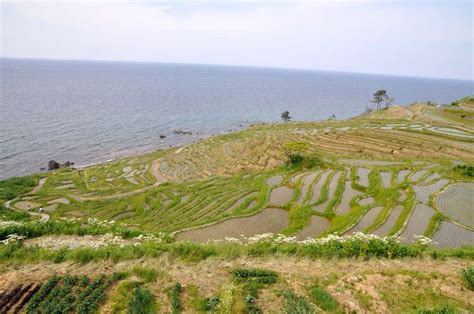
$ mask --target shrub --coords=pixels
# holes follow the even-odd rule
[[[461,278],[462,278],[465,284],[469,289],[474,291],[474,266],[470,266],[460,271]]]
[[[182,288],[181,284],[180,283],[176,283],[175,285],[174,283],[171,293],[171,298],[172,310],[174,314],[179,313],[181,313],[182,308],[180,299],[180,295]]]
[[[131,297],[128,302],[127,309],[127,314],[149,314],[157,312],[157,306],[154,297],[148,288],[138,287],[133,290]]]
[[[284,304],[284,308],[286,313],[289,314],[305,314],[316,313],[316,312],[311,304],[309,304],[305,298],[301,296],[299,296],[288,290],[287,290],[283,292]]]
[[[156,270],[150,268],[138,267],[134,267],[132,271],[132,273],[138,276],[143,279],[147,283],[156,281],[158,274]]]
[[[458,165],[453,168],[453,170],[456,172],[466,177],[473,178],[474,178],[474,166],[470,165]]]
[[[239,282],[244,282],[247,293],[245,301],[247,312],[252,313],[259,313],[261,312],[260,308],[256,305],[256,301],[258,296],[258,289],[262,288],[266,284],[271,284],[276,282],[278,277],[277,273],[269,270],[259,269],[236,269],[232,271],[232,273],[235,279]]]
[[[326,290],[319,286],[314,286],[311,290],[311,296],[313,301],[317,306],[326,311],[333,311],[337,309],[338,305],[338,304],[334,299]]]
[[[458,312],[455,308],[449,305],[448,306],[444,306],[431,309],[424,309],[416,311],[415,313],[420,314],[457,314]]]
[[[43,284],[36,294],[32,297],[28,303],[27,308],[27,313],[35,312],[37,308],[38,308],[40,304],[56,286],[59,280],[59,278],[55,275],[54,275],[44,284]]]
[[[202,310],[207,311],[214,311],[218,308],[220,301],[218,297],[211,297],[203,300],[202,309]]]
[[[274,272],[269,270],[257,269],[237,269],[231,272],[237,280],[242,281],[251,281],[260,283],[264,284],[268,284],[275,283],[278,277],[278,275]]]

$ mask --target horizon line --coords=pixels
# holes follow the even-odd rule
[[[62,61],[85,62],[98,62],[121,63],[134,63],[157,64],[193,65],[198,66],[209,66],[232,67],[255,68],[259,69],[300,71],[317,72],[331,72],[347,74],[369,75],[376,76],[383,76],[396,77],[409,78],[426,79],[439,80],[460,81],[474,83],[474,76],[470,79],[454,78],[438,77],[394,74],[380,73],[368,72],[359,72],[339,70],[330,70],[310,68],[289,67],[269,66],[248,65],[234,64],[207,63],[191,62],[167,62],[159,61],[137,60],[124,60],[102,59],[79,59],[57,58],[45,58],[23,57],[18,57],[0,56],[0,59],[27,60],[46,61]]]

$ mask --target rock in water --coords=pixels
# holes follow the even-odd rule
[[[57,162],[53,160],[50,160],[48,164],[48,170],[54,170],[59,168],[60,164]]]

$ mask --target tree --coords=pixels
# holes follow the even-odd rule
[[[289,111],[284,111],[281,115],[281,119],[285,122],[287,122],[291,120],[291,117]]]
[[[308,143],[304,142],[291,142],[283,145],[286,157],[286,163],[287,165],[300,164],[303,159],[302,153],[308,149],[309,145]]]
[[[386,90],[378,90],[373,94],[373,98],[369,101],[376,104],[377,104],[376,109],[377,110],[381,109],[382,103],[389,100]]]

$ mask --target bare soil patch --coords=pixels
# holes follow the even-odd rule
[[[70,189],[75,188],[75,186],[72,182],[71,184],[67,184],[63,185],[55,186],[55,188],[61,190],[66,189]]]
[[[60,204],[58,203],[67,204],[65,205],[70,204],[70,202],[67,198],[57,198],[59,199],[54,199],[50,201],[46,202],[49,204]]]
[[[38,185],[32,189],[31,194],[35,194],[39,192],[41,190],[47,179],[48,178],[41,178],[39,181]]]
[[[264,258],[244,257],[223,260],[211,258],[195,263],[184,262],[164,256],[159,258],[145,258],[117,263],[106,261],[98,263],[42,263],[12,268],[7,265],[2,266],[0,273],[0,292],[10,289],[19,284],[34,282],[42,283],[53,273],[95,277],[105,274],[110,275],[114,272],[127,272],[136,267],[158,269],[159,275],[156,281],[146,285],[156,295],[158,303],[162,305],[161,312],[172,313],[168,296],[163,292],[165,287],[170,287],[176,282],[180,282],[184,288],[181,298],[184,302],[184,314],[197,312],[185,300],[189,300],[191,287],[195,287],[203,297],[217,295],[228,287],[232,278],[229,271],[238,268],[260,268],[276,271],[281,278],[281,283],[277,283],[272,287],[259,291],[257,303],[266,313],[283,313],[280,291],[289,288],[299,295],[306,296],[315,283],[320,283],[342,306],[342,312],[353,313],[381,313],[380,309],[387,309],[392,313],[407,313],[413,311],[413,294],[420,295],[416,304],[417,308],[432,308],[430,294],[437,293],[445,300],[449,300],[466,308],[474,305],[474,292],[465,289],[458,274],[460,269],[470,265],[472,261],[459,259],[438,260],[430,259],[371,259],[367,260],[357,259],[313,260],[285,257]],[[111,312],[110,299],[100,310],[101,314]]]
[[[54,203],[56,204],[47,205],[49,206],[44,207],[44,211],[48,213],[54,212],[57,208],[58,207],[58,203]]]
[[[15,207],[19,209],[24,210],[33,209],[39,207],[40,205],[39,203],[27,201],[20,201],[16,203],[15,202],[14,207]]]
[[[266,208],[261,212],[252,216],[241,218],[232,218],[216,224],[196,229],[180,232],[175,236],[179,240],[190,240],[190,241],[203,243],[209,240],[216,240],[223,239],[226,237],[231,237],[238,238],[242,235],[249,236],[266,233],[276,233],[288,226],[288,214],[286,210],[275,208]]]

